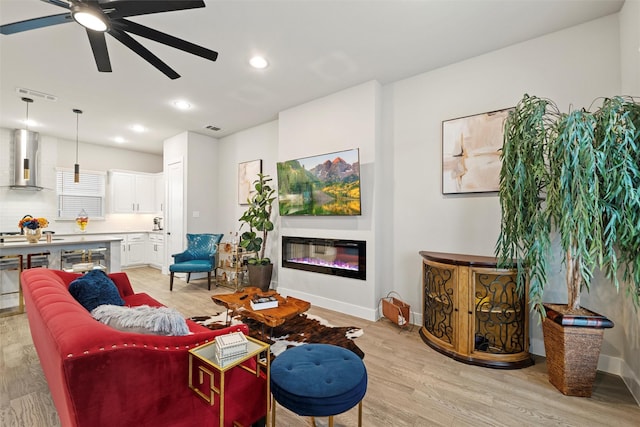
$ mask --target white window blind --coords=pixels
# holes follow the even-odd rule
[[[58,219],[75,219],[83,208],[88,216],[95,219],[104,218],[105,210],[105,197],[106,173],[102,172],[81,171],[80,180],[79,184],[74,182],[74,174],[72,170],[58,169],[56,173],[56,190],[58,202]]]

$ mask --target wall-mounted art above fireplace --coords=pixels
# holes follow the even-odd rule
[[[352,278],[366,280],[366,241],[296,237],[282,236],[282,267]]]

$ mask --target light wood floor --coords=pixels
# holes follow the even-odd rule
[[[369,376],[368,390],[363,405],[363,425],[368,427],[439,426],[619,426],[640,426],[640,408],[633,399],[619,377],[599,373],[592,398],[565,397],[547,381],[545,360],[537,356],[535,366],[519,370],[497,370],[466,365],[443,356],[426,346],[419,337],[416,326],[412,332],[402,331],[385,319],[373,322],[312,306],[311,313],[324,317],[336,326],[357,326],[364,329],[364,335],[355,341],[366,355],[364,360]],[[52,427],[60,424],[31,339],[26,314],[0,318],[1,343],[0,364],[0,427]],[[219,309],[209,298],[212,292],[223,293],[231,291],[223,287],[211,292],[206,290],[206,279],[193,281],[189,284],[176,279],[173,292],[169,292],[168,277],[151,268],[136,268],[127,271],[137,292],[146,292],[165,304],[179,310],[186,316],[209,314]],[[278,426],[310,426],[310,421],[277,407]],[[353,409],[335,418],[338,426],[357,426],[357,410]],[[326,425],[326,420],[320,419],[317,425]]]

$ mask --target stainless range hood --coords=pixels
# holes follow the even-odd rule
[[[39,152],[39,133],[23,129],[16,129],[13,135],[13,159],[14,179],[10,189],[15,189],[37,191],[44,189],[37,185]]]

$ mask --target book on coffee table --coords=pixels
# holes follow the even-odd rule
[[[259,310],[273,308],[278,308],[278,301],[276,297],[272,296],[260,296],[256,295],[251,299],[250,303],[252,310]]]

